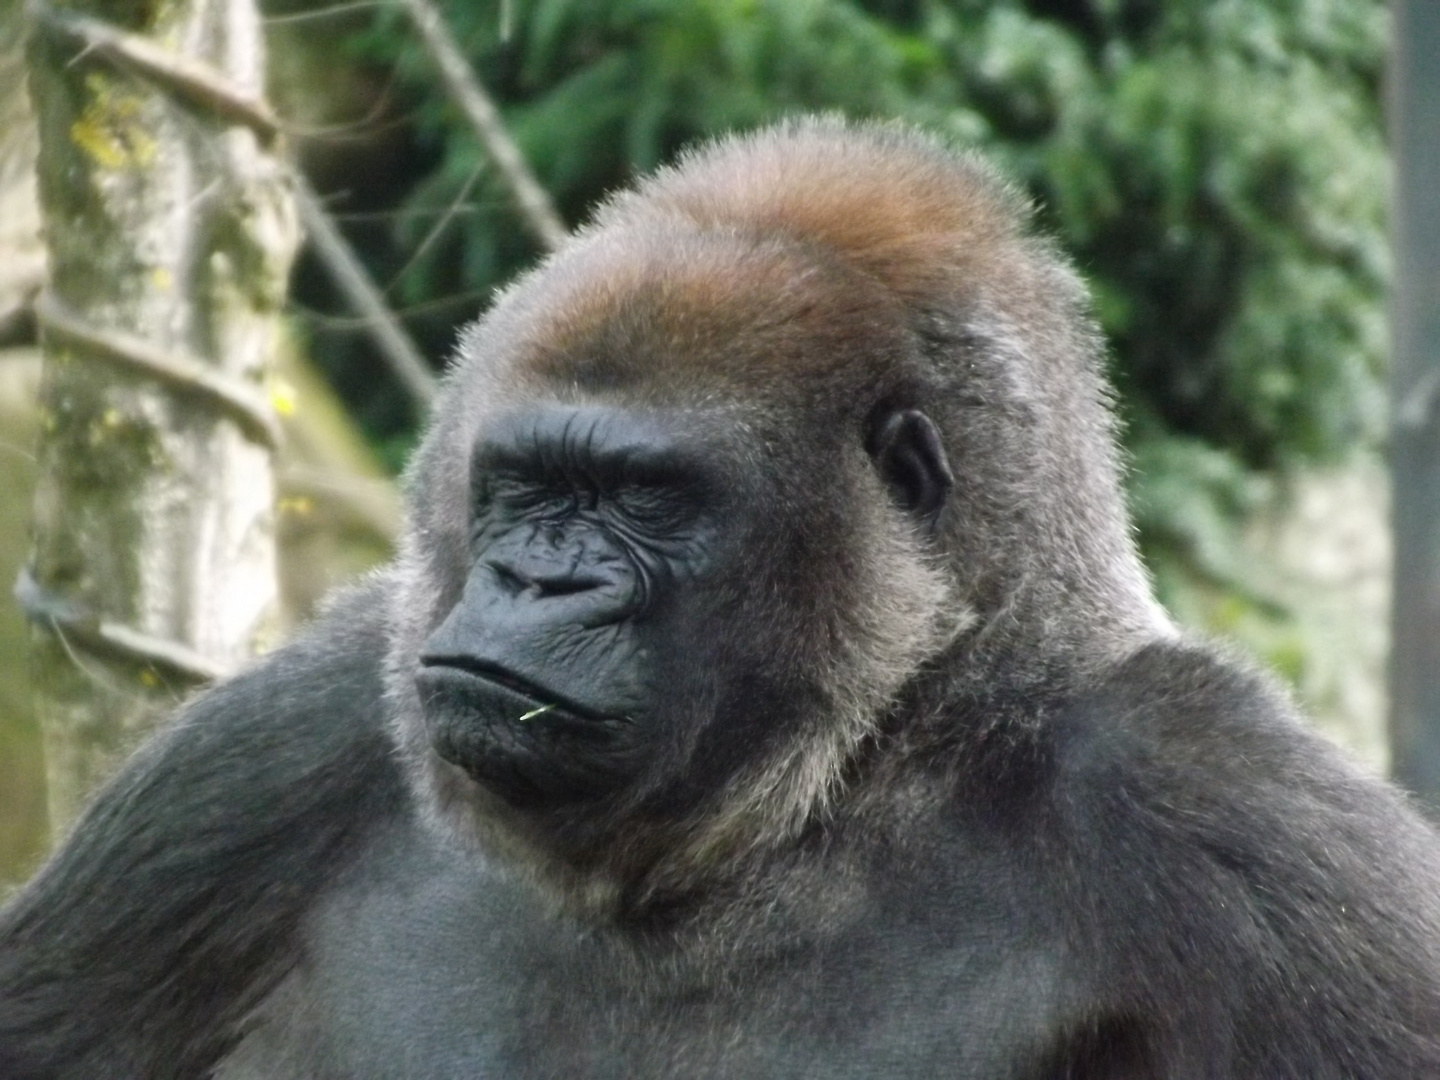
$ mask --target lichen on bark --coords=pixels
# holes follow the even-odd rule
[[[298,230],[285,167],[267,133],[186,96],[81,39],[76,27],[108,27],[139,35],[183,61],[206,63],[240,97],[262,99],[262,25],[251,0],[168,0],[164,4],[82,0],[61,8],[37,7],[30,48],[31,89],[41,136],[39,175],[50,263],[50,291],[41,309],[45,362],[32,563],[33,672],[45,742],[52,821],[62,828],[118,757],[152,729],[190,687],[186,671],[66,630],[45,611],[69,610],[142,639],[174,644],[225,670],[240,664],[270,632],[276,613],[272,447],[221,398],[126,361],[126,348],[97,348],[91,335],[66,332],[77,324],[190,366],[202,367],[263,402]]]

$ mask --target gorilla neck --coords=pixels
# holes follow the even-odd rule
[[[1156,638],[1173,635],[1174,629],[1150,596],[1126,540],[1103,564],[1109,575],[1067,575],[1053,562],[1022,567],[971,600],[978,613],[886,703],[875,704],[864,728],[884,738],[838,739],[825,735],[847,721],[817,704],[809,718],[810,736],[796,735],[784,768],[734,778],[694,806],[658,810],[621,795],[547,809],[516,808],[437,756],[426,740],[412,681],[396,680],[393,692],[416,711],[397,727],[421,802],[442,831],[527,876],[557,907],[594,922],[646,925],[698,924],[722,918],[732,882],[775,874],[804,847],[806,836],[844,816],[867,819],[867,777],[885,776],[879,790],[907,790],[973,747],[1000,723],[1031,727],[1011,710],[993,707],[996,696],[1032,702],[1063,694]],[[414,666],[396,659],[397,674]],[[699,895],[710,898],[701,910],[694,902]],[[991,703],[958,709],[956,702]],[[905,752],[923,745],[924,755]]]
[[[1148,577],[1131,542],[1118,495],[1110,484],[1094,484],[1090,526],[1074,535],[1028,543],[991,538],[982,543],[989,550],[1009,551],[1009,561],[963,591],[972,596],[976,616],[969,632],[957,640],[944,665],[957,680],[987,686],[1053,685],[1057,680],[1086,679],[1156,640],[1176,637],[1178,630],[1153,595]]]
[[[1149,591],[1096,581],[1079,588],[1066,587],[1064,581],[1030,581],[1022,582],[1004,602],[979,618],[952,671],[990,685],[1016,686],[1026,682],[1029,671],[1045,685],[1066,677],[1088,678],[1157,639],[1174,637],[1178,631]]]

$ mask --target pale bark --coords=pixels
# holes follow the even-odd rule
[[[38,309],[45,348],[34,555],[18,592],[33,622],[33,673],[45,742],[52,823],[61,829],[119,756],[156,726],[193,682],[234,668],[268,642],[277,625],[273,456],[275,424],[267,403],[267,377],[298,232],[293,202],[264,99],[260,20],[251,0],[180,0],[159,6],[80,0],[62,10],[37,7],[31,31],[31,87],[41,135],[40,185],[52,282]]]

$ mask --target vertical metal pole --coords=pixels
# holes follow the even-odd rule
[[[1393,0],[1394,44],[1391,79],[1391,121],[1396,173],[1393,226],[1395,241],[1391,442],[1395,555],[1390,678],[1392,759],[1395,778],[1440,810],[1440,3],[1435,0]]]

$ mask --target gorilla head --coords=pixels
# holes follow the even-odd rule
[[[962,692],[968,680],[1021,682],[1057,664],[1076,671],[1114,657],[1162,624],[1132,550],[1116,485],[1110,418],[1079,287],[1046,243],[1026,236],[1023,203],[984,169],[903,132],[810,122],[712,146],[610,203],[570,246],[508,290],[463,340],[444,403],[411,474],[414,506],[389,677],[415,778],[442,820],[508,845],[592,888],[695,874],[713,857],[773,845],[822,813],[869,741],[902,736],[930,702]]]

